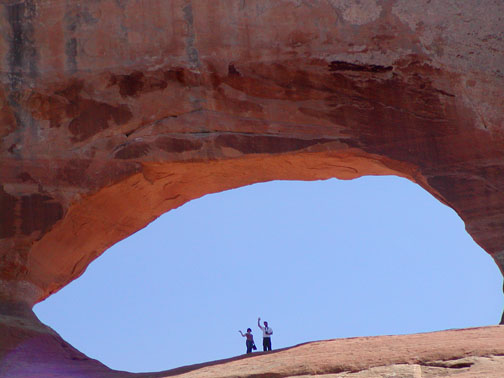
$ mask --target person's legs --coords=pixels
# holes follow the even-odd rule
[[[267,351],[268,346],[268,342],[269,338],[263,338],[263,351]]]
[[[248,341],[247,339],[246,343],[247,351],[246,353],[248,354],[252,352],[252,348],[253,344],[252,341]]]
[[[266,345],[266,350],[271,351],[271,338],[267,338],[264,340],[267,340]]]

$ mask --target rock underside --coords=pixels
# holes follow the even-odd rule
[[[0,359],[20,350],[28,362],[43,338],[56,337],[35,319],[30,308],[81,275],[90,263],[112,245],[139,230],[165,212],[205,194],[276,179],[288,180],[351,179],[366,175],[398,175],[412,180],[459,214],[472,238],[504,269],[504,4],[501,0],[469,1],[419,0],[277,0],[240,0],[218,1],[196,0],[100,0],[84,2],[76,0],[0,0]],[[444,366],[426,366],[409,361],[389,362],[413,377]],[[484,353],[469,369],[503,364],[501,359]],[[57,353],[75,353],[68,345]],[[367,374],[380,374],[381,364]],[[33,342],[34,347],[24,348],[25,342]],[[18,328],[19,322],[33,326]]]

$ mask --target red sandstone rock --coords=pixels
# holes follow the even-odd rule
[[[106,0],[87,2],[72,0],[2,0],[0,8],[0,299],[29,308],[83,273],[89,263],[110,246],[143,227],[163,213],[203,194],[274,179],[312,180],[333,177],[349,179],[369,174],[396,174],[416,182],[459,214],[472,237],[504,268],[504,174],[504,72],[504,5],[499,0],[452,2],[437,0],[354,1],[344,0],[231,0],[227,1],[185,0]]]
[[[122,377],[157,378],[166,377],[201,378],[242,378],[265,377],[271,378],[304,377],[321,377],[330,378],[343,377],[364,378],[413,377],[501,378],[504,367],[504,327],[499,326],[409,335],[351,338],[315,342],[266,353],[261,352],[218,361],[183,367],[163,372],[136,374],[111,370],[94,360],[90,359],[73,349],[51,330],[43,326],[35,319],[16,324],[13,316],[10,321],[3,321],[0,330],[2,334],[9,332],[17,337],[9,346],[9,352],[5,354],[6,346],[3,342],[0,347],[1,360],[0,377],[18,378],[35,377],[50,377],[57,378],[78,377],[105,378]]]
[[[403,377],[444,377],[448,376],[473,378],[477,377],[486,378],[501,377],[504,365],[504,357],[498,356],[503,345],[503,327],[482,328],[399,336],[389,336],[343,339],[309,343],[275,352],[257,355],[250,358],[231,360],[200,366],[177,369],[153,376],[166,377],[176,373],[178,377],[191,378],[204,378],[217,377],[221,378],[276,377],[324,377],[328,378],[345,377],[370,378]]]

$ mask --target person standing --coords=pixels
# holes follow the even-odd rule
[[[242,337],[246,337],[246,342],[247,354],[252,353],[252,349],[256,349],[254,342],[252,333],[250,328],[248,328],[246,333],[244,335],[240,329],[239,332],[240,333]]]
[[[272,351],[271,336],[273,332],[272,328],[268,326],[268,322],[264,320],[264,326],[265,327],[261,326],[260,322],[261,318],[259,316],[258,321],[258,326],[263,332],[263,351]]]

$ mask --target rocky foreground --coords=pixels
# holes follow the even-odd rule
[[[71,378],[78,377],[114,378],[119,377],[160,378],[165,377],[200,378],[253,378],[322,377],[383,378],[387,377],[410,378],[439,377],[476,378],[502,378],[504,370],[504,326],[497,326],[445,331],[408,335],[351,338],[312,342],[267,353],[255,353],[251,355],[178,368],[162,372],[136,374],[111,370],[96,360],[90,359],[69,345],[51,329],[43,325],[34,316],[29,322],[14,315],[9,318],[3,316],[0,331],[0,335],[8,337],[10,342],[3,341],[0,353],[3,362],[0,366],[0,377],[18,378],[35,377]]]
[[[412,180],[458,213],[470,234],[504,271],[504,90],[504,3],[500,0],[475,1],[405,0],[388,1],[314,0],[231,0],[227,1],[187,0],[108,0],[94,1],[60,0],[0,0],[0,302],[35,305],[81,275],[89,264],[109,247],[137,231],[167,211],[206,194],[270,180],[352,179],[366,175],[396,175]]]
[[[313,342],[282,350],[242,359],[231,360],[199,367],[193,370],[190,366],[187,372],[182,369],[148,376],[155,377],[165,377],[172,376],[192,378],[215,377],[241,377],[246,378],[269,377],[273,378],[296,377],[323,377],[327,378],[344,377],[367,378],[395,377],[410,378],[455,376],[461,378],[471,377],[500,378],[504,376],[504,326],[445,331],[432,333],[396,336],[364,337]]]

